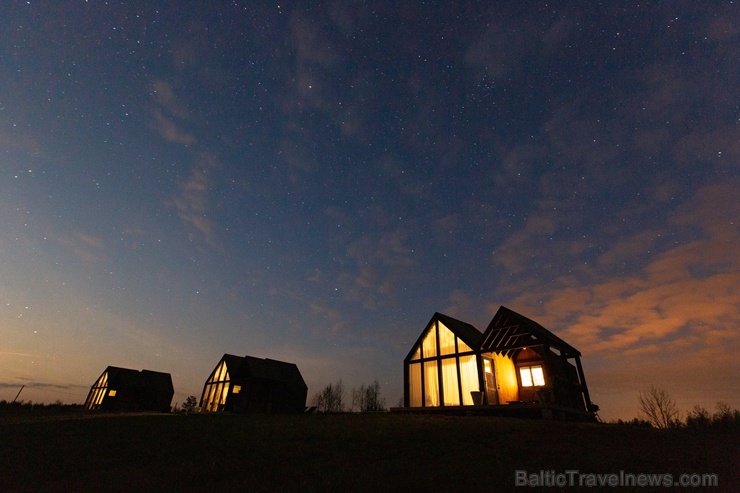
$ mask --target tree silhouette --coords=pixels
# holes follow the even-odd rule
[[[382,398],[380,394],[380,385],[377,378],[373,383],[367,386],[363,384],[357,389],[353,389],[352,394],[353,408],[358,410],[361,412],[370,412],[385,411],[385,399]]]
[[[312,405],[316,406],[317,410],[321,412],[343,412],[345,407],[344,402],[344,387],[341,379],[334,384],[329,384],[320,392],[314,395],[312,399]]]
[[[692,410],[688,412],[686,419],[686,427],[701,427],[705,428],[710,426],[712,421],[708,411],[704,407],[699,405],[695,405]]]
[[[680,414],[676,404],[672,397],[664,390],[651,385],[646,392],[640,392],[638,397],[641,411],[652,425],[658,428],[672,428],[680,425]]]
[[[197,399],[195,396],[191,395],[192,396],[188,396],[182,406],[182,411],[185,412],[193,412],[197,406]]]

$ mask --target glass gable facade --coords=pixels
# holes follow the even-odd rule
[[[474,351],[440,320],[434,320],[427,329],[419,345],[414,351],[408,364],[409,380],[409,404],[412,407],[473,405],[473,398],[471,392],[479,392],[478,362]]]
[[[214,412],[219,411],[221,407],[225,404],[229,392],[230,382],[230,378],[225,359],[221,362],[213,372],[205,384],[201,400],[201,407],[203,411]]]
[[[85,408],[89,410],[94,410],[99,409],[108,390],[108,373],[106,370],[94,384],[90,392],[86,403]],[[115,396],[115,391],[111,391],[111,396]]]

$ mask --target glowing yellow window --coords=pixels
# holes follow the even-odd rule
[[[520,374],[522,387],[543,386],[545,385],[544,373],[541,365],[536,366],[520,367]]]
[[[110,389],[112,390],[109,390],[108,395],[110,397],[114,397],[118,391]]]
[[[421,354],[420,352],[421,346],[417,347],[411,359],[412,360],[417,360],[421,359]]]
[[[240,392],[241,388],[241,386],[239,385],[234,385],[233,388],[232,393],[234,394],[238,394]]]

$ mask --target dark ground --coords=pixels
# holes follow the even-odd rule
[[[0,491],[128,491],[296,491],[300,492],[393,491],[532,491],[540,488],[515,487],[515,470],[533,474],[542,471],[593,473],[672,473],[674,481],[683,473],[717,473],[720,487],[674,489],[678,491],[740,491],[740,433],[734,430],[698,429],[659,430],[625,426],[474,416],[434,416],[383,414],[300,415],[296,416],[164,415],[106,415],[78,412],[53,415],[0,415]],[[664,487],[611,487],[579,488],[583,491],[672,491]],[[578,487],[547,487],[545,491],[572,491]]]

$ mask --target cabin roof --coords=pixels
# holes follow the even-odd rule
[[[436,312],[434,316],[446,326],[469,346],[472,348],[477,348],[483,335],[479,330],[472,325],[461,321],[441,313]]]
[[[255,378],[260,378],[268,380],[273,380],[285,382],[295,382],[298,380],[305,384],[297,365],[267,358],[262,359],[245,355],[243,369],[248,368],[250,374]]]
[[[227,370],[231,378],[232,378],[238,374],[243,363],[244,357],[226,353],[221,360],[226,362]],[[219,366],[217,364],[216,368]]]
[[[423,331],[420,335],[405,359],[410,361],[416,349],[421,343],[427,332],[427,330],[436,319],[441,322],[451,331],[473,350],[477,350],[483,335],[479,330],[472,325],[441,313],[435,312]]]
[[[534,321],[508,308],[501,306],[491,321],[482,338],[480,346],[482,351],[492,351],[508,355],[515,355],[526,347],[541,347],[545,346],[556,349],[568,357],[581,357],[580,352],[560,338]]]
[[[139,371],[137,370],[112,366],[108,366],[105,371],[108,375],[108,385],[113,384],[128,387],[141,387],[158,388],[162,390],[170,391],[174,390],[170,373],[166,373],[143,369]]]
[[[231,379],[235,381],[242,381],[253,378],[276,381],[306,386],[305,382],[296,364],[271,359],[267,358],[263,359],[250,356],[237,356],[230,354],[225,354],[222,360],[225,360]]]

